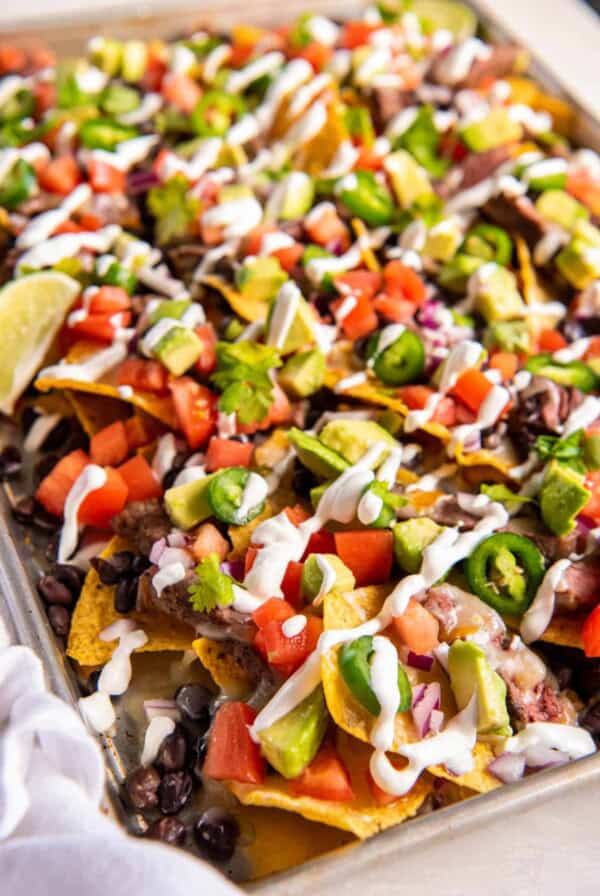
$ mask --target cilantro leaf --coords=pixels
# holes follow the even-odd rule
[[[565,438],[550,436],[538,436],[535,445],[535,449],[543,460],[548,460],[554,459],[580,473],[585,473],[586,469],[583,459],[583,430],[579,429]]]
[[[273,401],[273,384],[270,373],[273,368],[280,367],[282,363],[279,353],[276,349],[247,340],[234,343],[221,342],[217,344],[218,370],[212,377],[212,381],[222,393],[219,402],[219,409],[228,414],[236,413],[240,423],[245,424],[259,422],[265,418]]]
[[[502,503],[509,507],[514,506],[516,507],[529,502],[535,503],[532,498],[517,494],[503,484],[482,484],[480,489],[481,493],[488,496],[490,500]]]
[[[212,552],[195,567],[196,578],[188,588],[189,598],[194,610],[200,612],[207,612],[219,607],[229,606],[234,600],[233,585],[233,578],[221,572],[218,555]]]
[[[189,194],[189,185],[187,180],[183,175],[179,174],[162,185],[151,188],[149,192],[147,201],[149,210],[155,219],[156,240],[161,244],[165,244],[177,238],[185,236],[200,207],[199,200]]]

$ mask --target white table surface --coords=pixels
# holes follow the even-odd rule
[[[388,883],[379,884],[375,876],[371,883],[369,896],[434,896],[590,896],[600,894],[600,787],[595,792],[576,790],[521,813],[518,817],[489,824],[484,829],[449,835],[421,850],[417,849],[403,861],[402,874],[391,891]],[[481,0],[480,4],[499,16],[536,53],[547,60],[556,60],[553,69],[573,93],[600,117],[600,78],[596,67],[600,45],[600,24],[594,13],[574,0]],[[128,11],[141,5],[130,0],[21,0],[18,4],[0,3],[0,27],[15,20],[28,21],[54,13],[64,14],[110,8]],[[339,891],[342,896],[350,882],[340,881]],[[180,0],[172,5],[183,6]]]

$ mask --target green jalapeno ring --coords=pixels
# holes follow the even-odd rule
[[[264,500],[250,510],[243,518],[239,518],[239,509],[246,484],[251,473],[246,467],[229,467],[216,474],[208,484],[207,495],[208,503],[212,512],[216,518],[225,523],[236,525],[244,525],[256,517],[264,510],[265,504]]]
[[[381,706],[370,684],[370,663],[373,653],[373,637],[366,635],[345,644],[341,647],[338,654],[338,666],[343,679],[352,694],[363,707],[374,716],[378,716],[381,711]],[[399,661],[398,666],[398,683],[400,698],[397,712],[405,712],[410,709],[412,702],[412,689],[404,666]]]
[[[360,218],[369,226],[373,227],[386,225],[392,220],[394,209],[393,199],[387,187],[379,182],[372,172],[360,170],[347,177],[355,181],[355,186],[348,187],[346,178],[341,179],[338,196],[352,214]]]
[[[367,348],[368,357],[374,357],[373,369],[376,375],[385,385],[398,386],[413,382],[423,374],[425,367],[425,351],[421,338],[411,330],[406,329],[395,341],[381,352],[377,353],[377,342],[380,334],[375,334],[371,339]]]
[[[505,267],[510,263],[513,253],[513,243],[507,232],[501,228],[487,224],[479,224],[470,230],[463,243],[462,250],[469,255],[483,258],[487,261],[492,261]]]
[[[0,188],[0,205],[10,211],[14,210],[31,195],[35,186],[37,181],[34,169],[23,159],[18,159],[5,178]]]
[[[465,562],[465,572],[471,592],[503,615],[521,615],[527,609],[534,597],[544,576],[545,564],[543,556],[533,541],[521,535],[506,532],[494,534],[480,543]],[[490,568],[495,565],[495,571],[506,579],[510,579],[504,592],[491,578]]]
[[[108,118],[94,118],[83,122],[79,131],[80,142],[88,149],[100,149],[108,151],[113,151],[119,143],[138,137],[140,132],[134,127],[125,125]]]
[[[577,388],[586,393],[591,392],[600,388],[600,378],[590,366],[581,361],[559,362],[549,353],[542,353],[529,358],[525,367],[527,371],[547,378],[559,384],[564,386]]]
[[[246,105],[242,98],[225,92],[221,90],[209,90],[201,98],[191,114],[191,119],[194,131],[201,137],[223,136],[231,125],[234,119],[245,111]]]

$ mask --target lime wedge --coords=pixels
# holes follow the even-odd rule
[[[473,36],[477,29],[477,17],[471,9],[461,3],[450,0],[415,0],[410,10],[416,14],[429,31],[433,32],[439,29],[445,29],[451,32],[457,41],[463,40]]]
[[[10,415],[16,401],[36,373],[63,322],[66,313],[81,290],[80,283],[62,273],[50,271],[30,275],[9,283],[0,292],[0,330],[1,350],[0,373],[0,412]]]

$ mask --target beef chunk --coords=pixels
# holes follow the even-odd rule
[[[374,87],[372,91],[372,98],[374,109],[374,114],[376,125],[380,128],[385,128],[390,122],[395,117],[406,107],[410,104],[413,96],[412,91],[396,86],[384,86],[380,87]]]
[[[524,238],[530,248],[534,248],[548,230],[548,224],[539,213],[530,199],[526,196],[515,196],[503,193],[489,199],[484,205],[482,210],[484,215],[489,218],[496,224],[513,233],[517,233]]]
[[[508,703],[511,716],[516,722],[524,725],[531,722],[566,722],[567,714],[564,699],[556,687],[548,680],[541,681],[533,688],[529,690],[522,690],[514,681],[507,681]]]
[[[530,449],[539,435],[560,435],[561,427],[573,409],[581,403],[582,395],[578,390],[563,387],[544,377],[534,376],[529,386],[520,393],[518,403],[512,410],[508,419],[509,434],[517,451],[522,458],[527,458]]]
[[[477,88],[488,79],[497,79],[506,77],[514,72],[520,55],[523,51],[516,45],[501,45],[492,48],[488,58],[474,61],[472,67],[462,86],[469,88]]]
[[[581,612],[590,610],[597,604],[600,593],[600,556],[589,556],[573,562],[566,570],[561,580],[560,587],[556,594],[556,606],[558,610],[570,612]]]
[[[115,533],[125,538],[132,543],[139,553],[148,556],[154,542],[164,537],[170,532],[172,527],[169,519],[161,503],[157,498],[152,500],[132,502],[119,514],[114,518],[112,523]]]
[[[442,182],[438,185],[437,190],[440,196],[445,199],[449,198],[456,193],[470,188],[478,184],[496,172],[499,167],[511,158],[510,147],[505,145],[486,151],[467,155],[459,165],[453,168]]]

